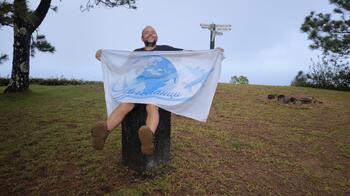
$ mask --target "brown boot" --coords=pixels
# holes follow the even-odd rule
[[[97,150],[102,150],[104,146],[105,142],[107,138],[110,133],[111,132],[107,130],[107,123],[104,121],[98,121],[95,126],[91,129],[91,136],[92,147]]]
[[[153,133],[150,128],[144,125],[139,128],[138,134],[141,144],[141,150],[143,154],[148,155],[152,155],[154,152]]]

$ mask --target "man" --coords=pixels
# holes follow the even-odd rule
[[[135,107],[135,103],[120,103],[120,105],[115,109],[107,120],[98,122],[92,129],[92,144],[95,149],[102,149],[104,145],[106,139],[110,132],[121,123],[126,115]],[[138,134],[140,139],[141,145],[141,149],[142,153],[148,155],[153,155],[154,151],[153,137],[156,131],[159,121],[159,115],[158,106],[151,104],[146,105],[147,116],[146,121],[146,125],[140,127]],[[157,34],[154,28],[150,26],[147,26],[143,29],[141,39],[144,43],[145,47],[136,49],[135,51],[180,51],[184,49],[175,48],[167,45],[156,45],[158,38]],[[96,51],[96,57],[99,61],[101,57],[101,50]],[[219,48],[222,52],[223,52],[223,49]]]

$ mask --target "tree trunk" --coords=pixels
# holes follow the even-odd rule
[[[13,56],[12,69],[11,78],[10,82],[8,86],[5,90],[5,92],[21,92],[29,89],[29,74],[30,52],[30,44],[31,34],[32,34],[23,22],[15,22],[14,33]]]
[[[9,84],[5,90],[5,93],[16,92],[22,92],[28,90],[29,86],[30,48],[32,34],[38,27],[44,19],[50,7],[51,0],[41,0],[38,6],[34,12],[30,12],[27,7],[26,0],[15,0],[13,5],[14,7],[14,16],[13,20],[14,30],[13,58],[12,67],[11,79]]]

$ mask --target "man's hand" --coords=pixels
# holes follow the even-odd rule
[[[223,53],[224,51],[224,49],[219,47],[215,49],[221,50],[219,51]]]
[[[96,59],[100,61],[101,59],[101,49],[100,49],[98,50],[97,50],[95,55]]]

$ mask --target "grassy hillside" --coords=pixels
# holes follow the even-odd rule
[[[90,128],[96,120],[106,118],[105,105],[102,85],[64,86],[49,87],[32,85],[31,91],[23,94],[0,94],[0,193],[32,194],[79,194],[108,193],[124,195],[137,195],[148,194],[152,195],[219,194],[239,194],[243,195],[270,194],[290,195],[321,194],[346,195],[350,193],[350,93],[346,92],[290,87],[257,86],[251,85],[247,86],[219,84],[214,100],[208,122],[202,123],[174,115],[172,119],[172,165],[175,171],[144,180],[134,180],[128,170],[120,164],[121,154],[121,136],[120,129],[116,129],[109,138],[103,151],[94,151],[90,145]],[[289,106],[267,101],[266,96],[271,93],[305,96],[313,96],[324,103],[310,106]]]

